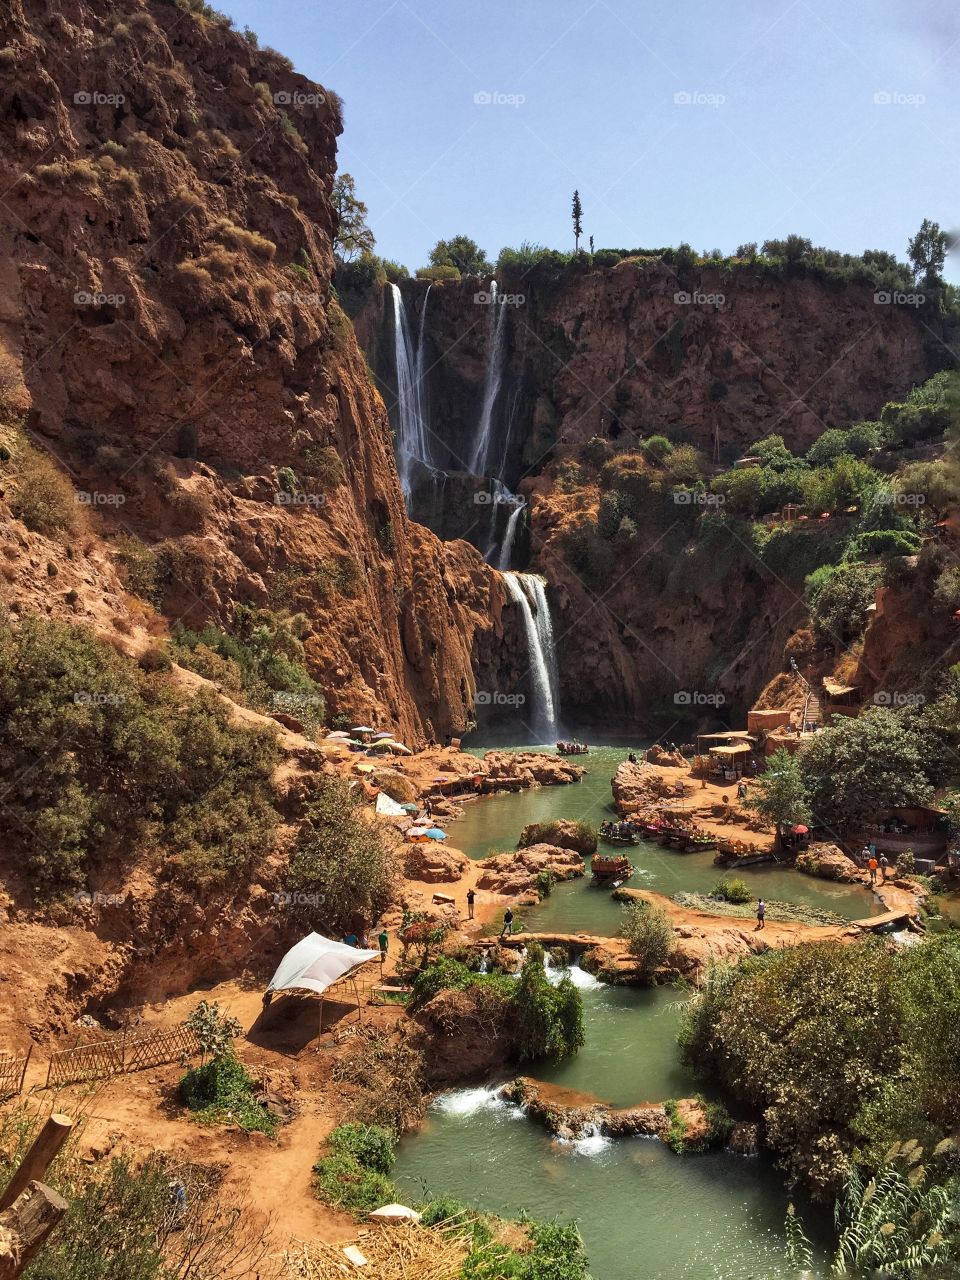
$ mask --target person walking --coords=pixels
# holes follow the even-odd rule
[[[475,901],[475,892],[472,887],[467,891],[466,898],[468,913],[468,919],[474,919]]]
[[[385,926],[378,935],[378,942],[380,954],[380,963],[382,971],[387,958],[389,942],[389,938]]]
[[[765,918],[766,906],[764,900],[760,897],[758,904],[756,913],[758,922],[756,929],[761,930],[765,928]]]
[[[887,875],[889,868],[889,860],[885,854],[881,853],[878,858],[878,862],[881,874],[882,882],[884,885],[887,881]]]
[[[503,926],[499,935],[501,939],[505,936],[509,936],[512,932],[513,914],[512,909],[508,907],[504,914]]]
[[[875,886],[876,882],[878,865],[878,861],[876,857],[871,856],[868,860],[869,882],[871,886]]]
[[[743,800],[747,794],[747,789],[745,781],[742,779],[738,782],[737,791],[738,800]]]

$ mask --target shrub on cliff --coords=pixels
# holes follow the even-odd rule
[[[917,718],[883,706],[870,708],[856,718],[844,717],[815,736],[798,757],[814,818],[831,829],[842,829],[877,817],[891,807],[928,803],[933,793],[933,782],[939,767],[937,738]]]
[[[788,1173],[820,1196],[834,1194],[842,1181],[869,1107],[882,1097],[889,1081],[903,1067],[902,1034],[904,1000],[895,957],[880,943],[827,943],[769,953],[742,961],[737,967],[713,969],[698,995],[687,1005],[679,1040],[687,1059],[719,1081],[737,1100],[763,1111],[767,1141]]]
[[[324,777],[307,806],[290,861],[285,885],[297,905],[294,910],[306,923],[319,924],[334,932],[376,922],[393,899],[401,873],[402,858],[396,840],[386,829],[367,820],[360,805],[344,780]]]
[[[630,952],[637,962],[637,967],[642,976],[649,978],[667,961],[673,946],[673,931],[663,906],[640,901],[632,903],[624,909],[620,933],[626,941]]]
[[[13,479],[14,486],[10,501],[11,510],[30,530],[47,537],[78,537],[87,526],[86,508],[78,504],[77,496],[69,480],[48,455],[36,449],[23,437],[19,437],[15,444]]]
[[[850,561],[839,565],[824,565],[806,578],[805,594],[817,640],[838,649],[844,647],[863,632],[866,624],[866,610],[873,601],[883,573],[879,566]]]
[[[32,884],[45,895],[83,884],[86,872],[109,855],[129,862],[135,849],[154,846],[166,855],[165,869],[192,883],[219,883],[270,843],[277,816],[271,805],[273,768],[278,755],[272,733],[234,727],[222,702],[210,692],[184,699],[162,673],[147,673],[85,629],[31,615],[16,627],[0,626],[0,766],[7,790],[0,811],[0,828]]]
[[[480,974],[448,956],[441,957],[416,975],[411,1009],[422,1007],[444,990],[474,991],[482,1007],[482,1019],[513,1045],[518,1060],[547,1057],[557,1060],[574,1054],[584,1043],[581,995],[566,974],[555,986],[546,977],[542,948],[531,942],[526,961],[517,980],[502,974]]]

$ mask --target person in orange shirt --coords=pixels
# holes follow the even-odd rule
[[[876,881],[878,862],[877,858],[875,856],[871,856],[868,861],[869,877],[871,885],[875,885]]]

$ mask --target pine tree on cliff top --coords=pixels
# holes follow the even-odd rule
[[[578,190],[575,190],[573,195],[572,208],[572,213],[573,227],[575,238],[575,251],[579,252],[579,241],[582,234],[582,214],[583,212]]]

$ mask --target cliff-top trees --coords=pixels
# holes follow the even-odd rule
[[[916,234],[908,243],[908,255],[917,282],[932,287],[941,283],[948,238],[937,223],[925,218]]]
[[[431,251],[429,256],[431,265],[435,267],[452,267],[457,269],[461,275],[475,276],[489,274],[492,269],[484,251],[468,236],[461,234],[446,240],[439,240]]]
[[[583,231],[582,224],[582,206],[578,190],[574,190],[572,204],[572,216],[573,228],[575,239],[575,251],[579,252],[579,242]]]
[[[810,814],[809,795],[798,759],[782,749],[773,754],[769,759],[766,772],[759,777],[749,796],[749,809],[776,827],[778,835],[793,824],[809,822]]]
[[[368,210],[366,204],[357,198],[354,179],[349,173],[342,173],[336,178],[331,195],[331,202],[338,217],[338,227],[334,241],[335,255],[343,261],[350,262],[372,252],[375,244],[375,238],[366,221]]]

